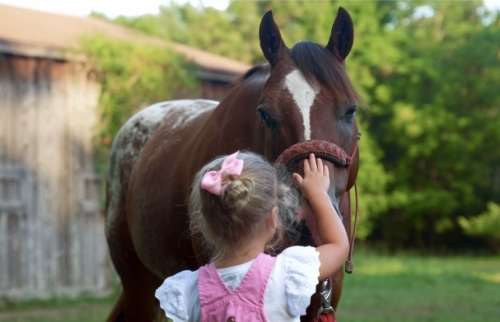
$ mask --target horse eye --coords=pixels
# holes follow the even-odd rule
[[[351,119],[355,116],[357,109],[357,107],[355,106],[350,108],[349,108],[345,114],[344,117],[347,119]]]
[[[264,122],[267,127],[271,127],[273,125],[273,121],[272,120],[264,110],[265,109],[259,108],[258,107],[258,111],[259,113],[261,118]]]

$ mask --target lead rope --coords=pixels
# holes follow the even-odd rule
[[[343,193],[347,192],[349,220],[348,225],[348,230],[350,234],[349,247],[348,257],[345,263],[345,272],[349,274],[353,273],[353,268],[354,264],[352,258],[353,251],[356,232],[358,219],[358,209],[359,211],[358,202],[358,193],[357,184],[355,181],[354,185],[355,195],[355,215],[354,226],[351,232],[351,220],[352,216],[351,204],[350,191],[346,191]],[[358,149],[358,143],[361,137],[361,133],[358,132],[356,135],[356,139],[357,141],[353,152],[350,157],[351,161],[347,166],[347,178],[349,178],[350,170],[350,166],[355,155]],[[342,203],[344,198],[342,197],[339,207],[341,210]]]
[[[345,272],[349,274],[353,273],[353,266],[354,264],[352,260],[354,245],[358,220],[358,191],[357,184],[355,181],[354,185],[355,195],[355,216],[353,228],[350,239],[349,244],[349,249],[348,258],[345,264]],[[349,213],[351,213],[350,198],[350,191],[349,194]],[[351,229],[351,218],[349,218],[349,232]]]

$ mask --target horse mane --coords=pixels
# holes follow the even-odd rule
[[[234,86],[240,84],[251,77],[256,76],[262,76],[267,77],[270,73],[270,65],[268,64],[259,64],[261,65],[256,65],[254,66],[250,69],[243,75],[235,81],[233,82],[232,86]]]
[[[345,65],[329,51],[320,45],[310,41],[301,41],[294,45],[289,52],[290,57],[294,60],[298,68],[302,73],[308,82],[313,86],[316,79],[329,87],[334,95],[337,99],[346,98],[361,103],[365,103],[354,87],[347,74],[345,69]]]

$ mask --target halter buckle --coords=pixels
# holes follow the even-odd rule
[[[332,281],[331,277],[326,278],[322,283],[322,290],[320,293],[321,302],[321,306],[319,310],[318,311],[317,316],[318,320],[321,314],[327,313],[334,312],[334,308],[331,306],[332,290]]]

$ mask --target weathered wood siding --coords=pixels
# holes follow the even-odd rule
[[[95,174],[92,156],[92,130],[97,121],[95,110],[98,102],[99,88],[91,69],[86,63],[22,57],[0,54],[0,297],[44,297],[67,293],[74,294],[83,291],[103,291],[109,288],[111,275],[104,233],[104,219],[100,207],[101,178]]]

